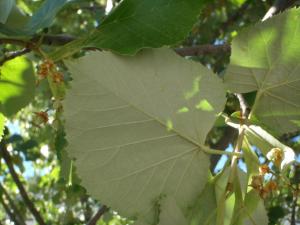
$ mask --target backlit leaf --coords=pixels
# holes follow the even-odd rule
[[[156,203],[165,196],[173,198],[184,215],[187,207],[191,206],[205,185],[207,181],[209,161],[202,149],[207,134],[213,125],[218,113],[223,110],[225,99],[225,94],[222,83],[218,77],[209,70],[198,63],[186,60],[178,56],[170,49],[160,49],[156,50],[143,50],[134,57],[118,56],[108,52],[98,52],[92,53],[68,65],[74,80],[65,102],[66,127],[69,155],[77,159],[75,163],[79,175],[82,179],[82,183],[87,189],[91,195],[128,217],[137,218],[144,223],[152,224],[158,219]],[[197,107],[198,103],[205,100],[210,104],[212,110],[208,111]]]
[[[300,69],[299,65],[300,51],[299,43],[300,37],[300,24],[299,26],[300,13],[300,9],[291,9],[264,22],[248,28],[240,32],[237,38],[235,38],[232,44],[232,51],[231,62],[225,76],[225,83],[232,92],[243,93],[257,91],[256,99],[253,108],[253,113],[270,129],[274,131],[278,134],[295,131],[299,129],[300,104],[300,81],[299,77]]]

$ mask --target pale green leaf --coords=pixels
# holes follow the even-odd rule
[[[5,122],[5,118],[1,112],[0,115],[0,141],[1,141],[4,134]]]
[[[16,113],[25,106],[33,99],[35,90],[35,79],[33,65],[29,60],[24,57],[18,57],[4,63],[4,65],[0,67],[0,112],[6,116],[10,116]]]
[[[258,91],[256,99],[253,108],[253,114],[270,129],[280,134],[294,131],[299,129],[300,103],[300,81],[299,77],[300,69],[299,65],[300,51],[299,41],[300,39],[300,27],[299,23],[300,15],[300,9],[290,9],[262,23],[259,23],[240,32],[237,38],[235,38],[232,44],[232,51],[231,62],[225,75],[225,83],[232,92],[242,93],[254,91]]]
[[[168,45],[176,44],[184,39],[196,21],[205,0],[162,0],[158,1],[140,0],[123,0],[104,20],[98,29],[93,33],[85,37],[68,44],[53,54],[52,57],[56,59],[62,58],[71,54],[79,50],[84,47],[94,47],[102,49],[109,49],[120,54],[133,55],[142,48],[156,48]]]
[[[6,23],[6,21],[12,9],[15,4],[15,1],[13,0],[0,0],[0,23]]]
[[[222,83],[218,77],[209,70],[198,63],[183,59],[168,49],[149,50],[140,51],[135,57],[118,56],[108,52],[94,52],[68,65],[74,80],[65,102],[66,128],[69,145],[68,150],[71,156],[76,158],[75,164],[84,185],[92,196],[128,217],[134,217],[151,224],[155,221],[155,203],[162,195],[175,199],[180,210],[184,210],[192,204],[205,185],[207,179],[209,162],[208,157],[201,150],[207,134],[213,125],[218,113],[223,110],[225,102],[225,94]],[[196,108],[197,104],[204,100],[208,101],[213,110],[209,111]],[[191,90],[195,91],[187,99],[186,95]],[[184,107],[189,110],[180,111]],[[193,90],[196,83],[198,88]]]

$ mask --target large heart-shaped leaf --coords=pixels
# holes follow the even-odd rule
[[[196,21],[201,8],[206,0],[162,0],[158,1],[140,0],[124,0],[108,15],[100,26],[98,30],[84,38],[80,39],[69,44],[60,49],[52,55],[53,58],[58,59],[71,54],[79,50],[84,47],[94,47],[102,49],[109,49],[122,54],[133,55],[142,48],[150,47],[155,48],[167,45],[173,45],[184,39]]]
[[[92,53],[68,65],[74,79],[72,87],[67,96],[65,103],[67,139],[69,143],[68,150],[71,156],[76,158],[76,167],[84,185],[91,194],[102,202],[110,206],[124,215],[137,218],[144,223],[151,224],[158,220],[156,210],[156,203],[165,196],[173,198],[183,212],[186,208],[194,203],[195,199],[206,183],[208,172],[208,157],[203,153],[202,148],[207,134],[212,127],[218,113],[223,109],[225,102],[225,94],[223,85],[219,78],[209,70],[198,63],[186,60],[178,56],[169,49],[159,49],[157,50],[144,50],[133,57],[118,56],[108,52],[100,52]]]
[[[0,67],[0,113],[2,113],[6,116],[10,116],[16,113],[25,106],[33,99],[35,91],[35,81],[33,65],[29,60],[24,57],[18,57],[4,63],[4,65]]]
[[[252,111],[268,128],[273,130],[280,134],[294,131],[299,129],[300,119],[299,121],[300,111],[300,80],[299,76],[300,70],[300,48],[299,44],[300,36],[300,24],[299,26],[300,13],[300,9],[292,9],[270,19],[264,22],[244,30],[234,40],[232,44],[232,51],[231,62],[225,76],[225,82],[231,91],[241,93],[257,91],[257,97]]]

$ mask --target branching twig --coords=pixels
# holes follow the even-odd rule
[[[17,186],[24,201],[24,202],[27,206],[38,223],[40,225],[46,225],[41,215],[38,211],[33,203],[30,199],[22,183],[19,178],[19,177],[14,168],[11,157],[9,153],[6,148],[4,141],[2,140],[0,144],[0,148],[3,158],[7,165],[10,173],[14,181]]]
[[[2,184],[0,182],[0,191],[3,192],[4,195],[8,201],[9,204],[17,218],[18,218],[19,224],[24,225],[26,225],[24,221],[25,221],[22,216],[21,214],[12,200],[10,196]]]
[[[9,207],[5,202],[5,201],[2,196],[1,194],[0,197],[0,202],[2,205],[5,211],[10,218],[14,223],[14,224],[19,225],[21,225],[18,220],[15,214],[11,211]]]
[[[103,205],[91,219],[87,224],[88,225],[96,225],[98,220],[100,219],[102,215],[108,211],[109,209],[107,206]]]
[[[10,52],[6,53],[4,57],[0,60],[0,66],[2,66],[5,62],[15,58],[23,55],[28,53],[32,51],[32,49],[28,48],[24,48],[24,49],[17,51]]]

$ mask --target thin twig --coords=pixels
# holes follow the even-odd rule
[[[15,58],[26,54],[32,51],[33,50],[29,48],[25,48],[23,49],[18,51],[14,51],[6,53],[4,57],[0,60],[0,66],[1,66],[7,61],[11,60]]]
[[[91,219],[87,224],[88,225],[96,225],[98,220],[100,219],[102,215],[108,211],[109,209],[107,206],[103,205]]]
[[[39,213],[34,204],[30,199],[19,177],[14,168],[11,157],[9,153],[6,148],[4,141],[2,140],[0,144],[0,148],[3,158],[7,165],[10,173],[24,201],[30,211],[38,223],[40,225],[46,225],[46,224],[40,213]]]
[[[10,196],[2,184],[0,182],[0,191],[3,192],[3,193],[5,197],[8,201],[8,202],[14,213],[18,219],[19,223],[22,225],[26,225],[24,221],[25,221],[22,216],[21,214],[12,200]]]
[[[23,225],[21,224],[20,224],[15,214],[11,211],[9,207],[5,202],[5,200],[4,200],[2,195],[0,195],[0,202],[2,205],[5,211],[10,218],[14,223],[14,224],[19,225]]]

